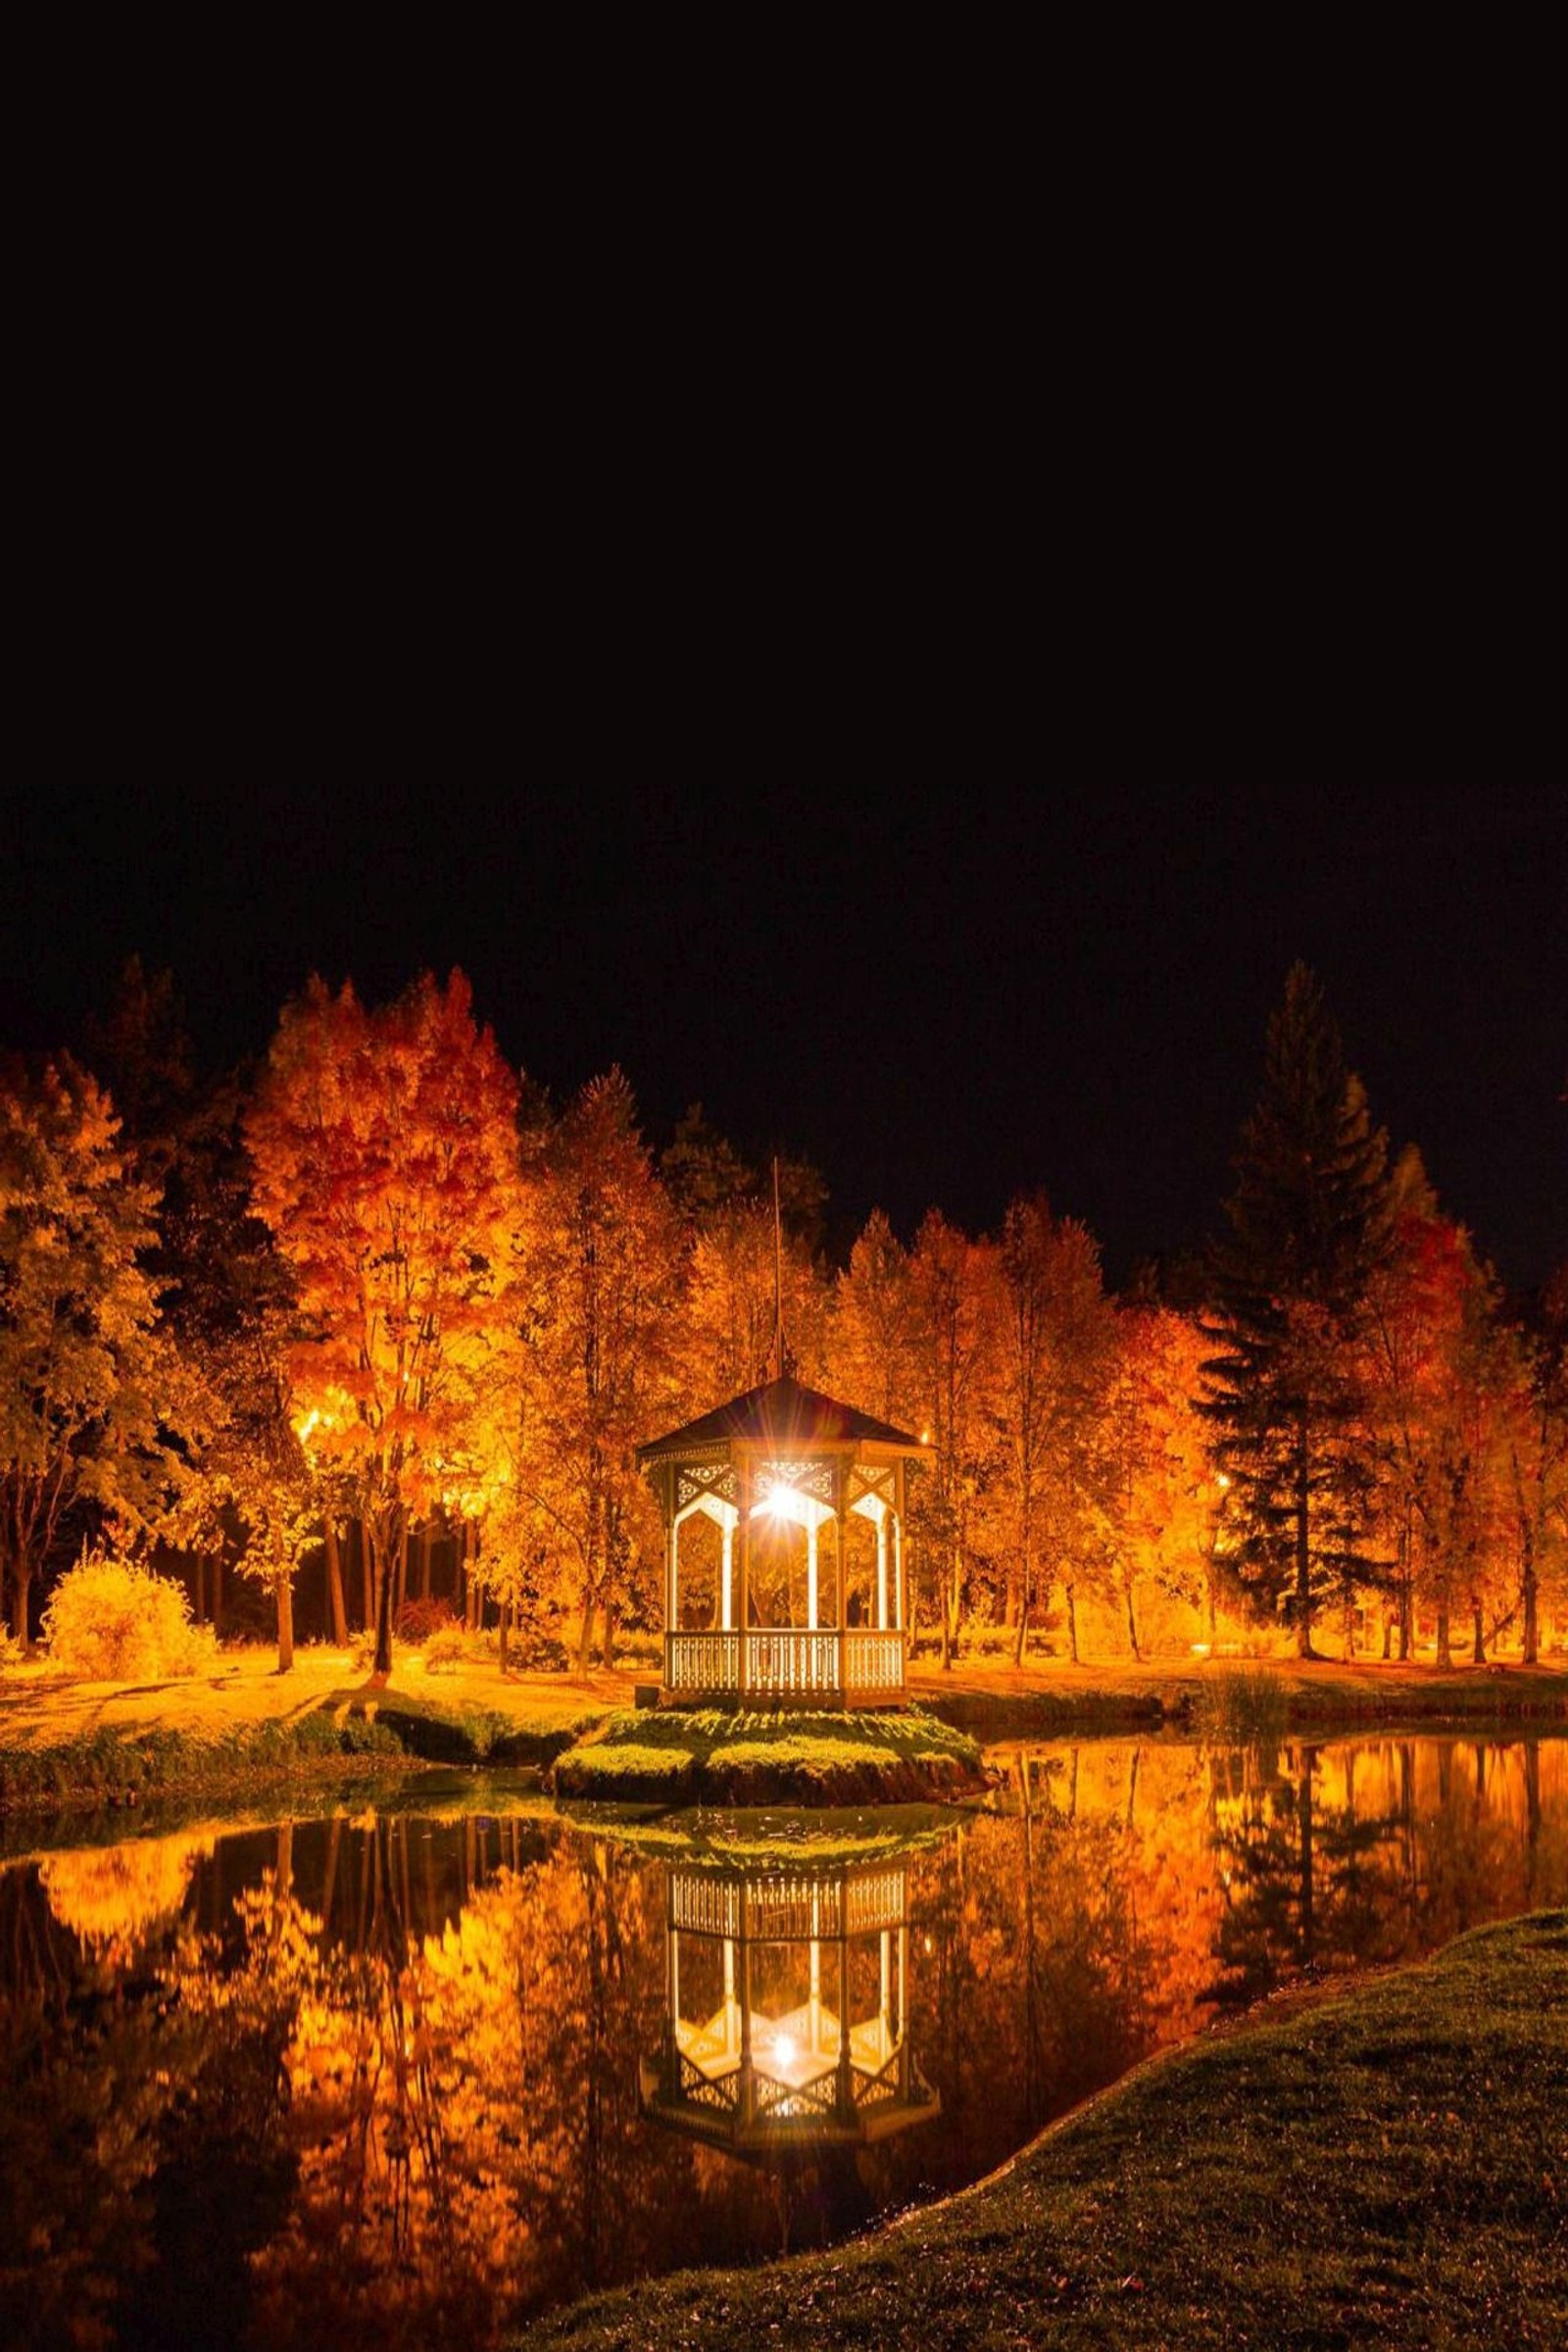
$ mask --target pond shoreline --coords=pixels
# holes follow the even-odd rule
[[[90,1692],[12,1676],[0,1695],[0,1817],[141,1803],[161,1795],[242,1796],[334,1777],[358,1780],[446,1766],[549,1772],[565,1752],[598,1740],[630,1710],[631,1676],[472,1677],[466,1686],[424,1690],[407,1665],[389,1690],[346,1685],[329,1657],[295,1677],[277,1678],[247,1662],[191,1690],[96,1688]],[[1450,1669],[1211,1661],[1200,1668],[1043,1666],[1018,1672],[984,1662],[911,1672],[910,1708],[977,1741],[1215,1735],[1207,1712],[1229,1682],[1266,1684],[1279,1708],[1271,1733],[1291,1737],[1434,1732],[1513,1734],[1568,1724],[1568,1669],[1510,1666]],[[946,1799],[972,1792],[976,1782],[940,1758],[918,1787],[902,1761],[880,1791],[862,1767],[765,1777],[764,1767],[698,1789],[705,1801],[900,1802],[915,1795]],[[666,1710],[648,1710],[620,1736],[638,1745],[665,1738]],[[672,1781],[602,1789],[605,1795],[687,1801]],[[754,1717],[754,1725],[795,1726],[809,1743],[811,1718]],[[563,1793],[594,1793],[568,1770]],[[873,1745],[877,1717],[862,1719]]]
[[[1266,2004],[1260,2012],[1159,2054],[1054,2124],[1008,2163],[965,2190],[893,2219],[858,2241],[752,2270],[689,2271],[582,2300],[514,2332],[513,2345],[630,2352],[741,2347],[778,2335],[827,2348],[905,2339],[937,2348],[1011,2340],[1046,2326],[1065,2352],[1105,2342],[1199,2351],[1234,2344],[1237,2311],[1245,2311],[1250,2342],[1512,2343],[1523,2352],[1545,2352],[1568,2319],[1568,2193],[1560,2180],[1560,2119],[1568,2092],[1568,1913],[1555,1910],[1464,1934],[1433,1959]]]

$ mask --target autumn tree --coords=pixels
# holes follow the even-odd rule
[[[1102,1524],[1107,1477],[1104,1419],[1115,1358],[1114,1310],[1103,1293],[1097,1244],[1077,1219],[1053,1217],[1043,1194],[1017,1197],[1006,1211],[1000,1246],[1001,1305],[993,1407],[1006,1461],[997,1495],[1005,1517],[1013,1572],[1009,1582],[1009,1613],[1016,1628],[1015,1663],[1022,1664],[1042,1565],[1048,1563],[1063,1586],[1071,1654],[1078,1658],[1076,1597],[1080,1583],[1103,1557]]]
[[[426,973],[384,1008],[363,1007],[348,983],[334,994],[318,978],[284,1009],[245,1129],[256,1171],[254,1203],[294,1270],[304,1330],[289,1362],[302,1434],[313,1454],[348,1468],[370,1558],[376,1615],[375,1675],[390,1673],[392,1592],[412,1514],[429,1507],[468,1438],[475,1384],[508,1311],[503,1295],[517,1205],[516,1083],[488,1030],[475,1026],[467,978],[455,969],[444,988]]]
[[[1108,1565],[1132,1652],[1140,1656],[1140,1597],[1152,1585],[1167,1598],[1193,1605],[1207,1600],[1209,1636],[1213,1639],[1216,1596],[1211,1544],[1206,1432],[1193,1404],[1206,1345],[1194,1322],[1168,1307],[1139,1301],[1118,1310],[1114,1372],[1107,1401],[1104,1439],[1107,1467],[1106,1534]]]
[[[916,1403],[915,1427],[930,1430],[935,1454],[928,1473],[912,1489],[910,1507],[923,1551],[934,1562],[943,1668],[949,1668],[956,1651],[982,1502],[994,1448],[985,1405],[990,1355],[996,1338],[999,1292],[994,1245],[974,1242],[933,1209],[922,1220],[909,1258],[911,1377]]]
[[[1401,1154],[1392,1182],[1391,1249],[1368,1285],[1363,1330],[1368,1426],[1377,1458],[1377,1514],[1387,1550],[1402,1657],[1411,1655],[1417,1600],[1436,1618],[1439,1663],[1449,1662],[1452,1616],[1468,1608],[1477,1657],[1484,1656],[1489,1616],[1494,1630],[1515,1612],[1522,1594],[1505,1592],[1514,1544],[1515,1478],[1530,1416],[1528,1377],[1519,1342],[1500,1322],[1496,1288],[1462,1228],[1443,1215],[1415,1151]]]
[[[1566,1260],[1546,1288],[1536,1326],[1518,1335],[1530,1385],[1525,1412],[1515,1418],[1510,1437],[1509,1469],[1519,1559],[1524,1662],[1535,1665],[1540,1655],[1542,1597],[1568,1619],[1568,1264]]]
[[[1341,1040],[1312,973],[1299,963],[1289,974],[1284,1003],[1269,1024],[1262,1091],[1243,1129],[1228,1211],[1229,1235],[1214,1252],[1211,1273],[1216,1311],[1208,1332],[1216,1351],[1204,1362],[1205,1409],[1214,1431],[1219,1468],[1229,1479],[1236,1564],[1257,1606],[1282,1613],[1294,1625],[1298,1655],[1311,1657],[1314,1616],[1323,1598],[1371,1569],[1363,1546],[1372,1466],[1363,1431],[1359,1350],[1369,1282],[1387,1254],[1389,1221],[1384,1136],[1371,1125],[1363,1089],[1346,1064]]]
[[[590,1082],[564,1112],[532,1172],[536,1238],[522,1298],[517,1480],[537,1530],[547,1530],[569,1576],[579,1616],[577,1660],[586,1669],[601,1621],[605,1661],[611,1663],[615,1623],[635,1600],[659,1548],[650,1496],[635,1468],[633,1450],[669,1409],[675,1396],[675,1301],[681,1262],[679,1226],[639,1131],[632,1092],[618,1069]]]
[[[901,1245],[884,1212],[875,1209],[852,1249],[849,1266],[837,1281],[833,1294],[829,1368],[834,1391],[869,1413],[903,1428],[917,1418],[915,1330],[917,1308],[908,1253]]]
[[[826,1192],[820,1173],[805,1160],[781,1155],[776,1165],[782,1252],[776,1250],[773,1182],[746,1163],[693,1103],[661,1161],[661,1174],[683,1232],[687,1264],[682,1342],[685,1392],[694,1411],[758,1384],[768,1357],[775,1327],[775,1291],[780,1292],[790,1350],[802,1378],[815,1382],[827,1377],[829,1290],[818,1257]]]
[[[165,1506],[177,1469],[162,1418],[157,1298],[141,1259],[152,1239],[153,1194],[128,1175],[111,1101],[93,1078],[66,1055],[30,1074],[18,1062],[0,1068],[0,1565],[16,1640],[29,1640],[29,1591],[72,1511],[90,1504],[121,1533],[146,1534]]]

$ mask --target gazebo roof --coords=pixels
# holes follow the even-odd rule
[[[925,1457],[932,1448],[918,1439],[823,1393],[810,1389],[786,1374],[742,1394],[702,1416],[636,1448],[639,1464],[715,1451],[736,1445],[753,1446],[796,1457],[825,1451]]]

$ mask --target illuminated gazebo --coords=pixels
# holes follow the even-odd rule
[[[941,2102],[914,2063],[908,2040],[908,1947],[906,1864],[901,1856],[859,1864],[731,1867],[677,1863],[667,1867],[664,2028],[661,2055],[641,2067],[642,2105],[650,2116],[738,2154],[761,2155],[806,2145],[868,2143],[938,2114]]]
[[[906,1482],[908,1463],[930,1457],[928,1444],[800,1383],[786,1370],[698,1419],[638,1448],[638,1459],[658,1494],[665,1536],[665,1636],[662,1697],[683,1703],[739,1700],[834,1707],[897,1704],[904,1694],[906,1611]]]

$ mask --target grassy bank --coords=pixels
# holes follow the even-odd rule
[[[949,1674],[923,1659],[909,1670],[909,1693],[920,1705],[981,1738],[1050,1738],[1159,1727],[1200,1730],[1216,1699],[1241,1680],[1256,1684],[1266,1678],[1279,1693],[1286,1730],[1295,1733],[1351,1731],[1365,1727],[1458,1729],[1476,1725],[1548,1727],[1568,1722],[1568,1670],[1562,1664],[1440,1668],[1428,1663],[1209,1659],[1079,1665],[1052,1659],[1017,1669],[996,1658],[960,1659]]]
[[[554,1779],[557,1795],[581,1800],[731,1806],[911,1804],[976,1793],[987,1785],[979,1749],[967,1735],[921,1712],[808,1713],[640,1710],[613,1714],[556,1762]]]
[[[690,2273],[580,2304],[525,2329],[520,2344],[642,2352],[793,2341],[810,2347],[1131,2346],[1327,2352],[1362,2345],[1549,2352],[1568,2339],[1568,1914],[1557,1912],[1471,1934],[1431,1962],[1201,2041],[1152,2064],[1052,2132],[992,2180],[845,2248],[750,2272]]]
[[[312,1776],[372,1775],[418,1765],[544,1766],[611,1709],[620,1685],[604,1693],[562,1678],[504,1679],[492,1669],[428,1679],[411,1654],[384,1690],[373,1690],[338,1652],[310,1653],[289,1676],[277,1676],[262,1652],[226,1653],[219,1674],[133,1687],[56,1682],[37,1672],[7,1677],[0,1698],[0,1812],[134,1801],[196,1791],[218,1796]]]

